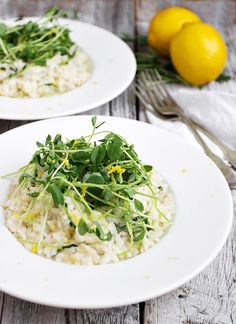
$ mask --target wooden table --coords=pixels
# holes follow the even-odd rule
[[[47,307],[38,305],[23,301],[0,292],[0,323],[7,324],[17,323],[22,324],[57,323],[61,324],[86,323],[130,323],[134,324],[141,323],[176,324],[180,323],[187,324],[223,324],[236,323],[236,226],[235,221],[230,236],[217,258],[198,276],[183,286],[162,297],[138,304],[118,308],[95,310],[72,310]],[[230,0],[204,0],[198,1],[183,0],[176,1],[170,0],[58,0],[1,0],[0,5],[0,16],[25,16],[40,15],[48,8],[54,4],[62,8],[69,8],[80,12],[80,20],[98,25],[117,34],[125,32],[137,40],[137,36],[145,33],[148,22],[157,9],[173,4],[184,5],[195,10],[204,19],[216,26],[222,34],[228,37],[229,61],[228,71],[234,76],[236,67],[236,47],[232,37],[235,33],[236,27],[235,23],[236,17],[236,1]],[[137,104],[132,84],[127,91],[111,102],[93,110],[88,113],[118,116],[135,119],[143,119],[144,115]],[[0,120],[0,134],[25,123],[23,122]],[[236,190],[233,194],[235,206],[236,206]],[[129,44],[135,48],[136,44]]]

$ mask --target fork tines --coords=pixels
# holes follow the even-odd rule
[[[145,104],[149,103],[154,109],[160,107],[168,105],[174,104],[174,100],[173,99],[166,88],[166,86],[158,71],[155,69],[151,69],[153,70],[145,70],[141,72],[139,74],[136,86],[136,93],[141,102],[145,105]]]

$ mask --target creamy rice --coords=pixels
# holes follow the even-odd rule
[[[95,221],[99,221],[104,230],[112,232],[112,239],[109,241],[102,241],[93,233],[88,233],[82,236],[70,224],[70,220],[62,207],[54,208],[52,201],[48,206],[43,205],[42,200],[38,199],[34,204],[31,204],[32,200],[28,193],[38,189],[34,187],[30,188],[20,188],[16,191],[18,184],[18,179],[16,176],[12,182],[8,200],[5,205],[5,221],[6,225],[13,234],[26,248],[32,252],[53,260],[75,264],[86,265],[94,265],[111,263],[130,258],[143,252],[154,246],[168,229],[170,225],[157,211],[154,205],[151,209],[149,222],[154,228],[148,231],[145,237],[141,242],[135,243],[131,242],[128,233],[124,231],[118,232],[115,225],[117,220],[110,217],[104,217],[99,211],[94,211],[92,215],[88,215],[85,211],[83,205],[79,203],[75,206],[70,197],[66,197],[69,213],[74,223],[78,222],[81,217],[90,225]],[[173,220],[175,209],[175,203],[173,195],[169,187],[158,174],[153,172],[151,179],[154,186],[155,193],[158,198],[158,208],[170,221]],[[150,209],[151,199],[137,194],[138,199],[144,204],[144,211]],[[145,185],[137,189],[143,193],[150,194],[150,190]],[[43,198],[43,201],[51,200],[50,194],[46,193]],[[73,244],[78,245],[62,249],[61,246],[70,245]],[[119,216],[119,208],[113,212]],[[45,234],[41,235],[43,226]]]
[[[16,98],[20,97],[37,98],[45,96],[49,96],[58,93],[63,93],[74,89],[85,83],[88,79],[91,73],[91,63],[89,58],[83,50],[79,48],[73,58],[69,59],[67,55],[56,54],[53,58],[48,60],[45,66],[41,66],[32,64],[27,64],[21,60],[18,60],[10,64],[0,64],[0,95],[3,96]]]

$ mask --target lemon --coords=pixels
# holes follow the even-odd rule
[[[200,21],[200,19],[195,13],[185,8],[172,6],[174,7],[169,7],[158,12],[156,14],[152,19],[149,26],[148,33],[148,44],[152,47],[157,50],[158,53],[163,56],[169,56],[170,43],[172,39],[185,23],[192,22]]]
[[[197,85],[202,85],[216,79],[222,71],[225,65],[227,58],[227,49],[223,39],[217,31],[211,25],[201,22],[186,24],[172,40],[170,48],[172,63],[179,74],[186,80],[192,84]]]

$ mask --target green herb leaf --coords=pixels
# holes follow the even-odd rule
[[[112,239],[112,235],[110,231],[107,233],[104,232],[101,226],[97,221],[96,223],[96,234],[100,240],[105,241],[110,241]]]
[[[57,134],[54,138],[53,143],[56,144],[60,144],[62,142],[61,139],[61,134]]]
[[[150,165],[145,165],[143,166],[146,172],[149,172],[153,170],[153,167]]]
[[[141,201],[137,199],[134,199],[134,203],[135,207],[138,211],[143,212],[144,208],[144,207]]]
[[[99,150],[99,146],[96,146],[93,150],[91,154],[91,159],[92,163],[96,164],[94,163],[96,163]]]
[[[122,142],[118,136],[114,135],[107,147],[107,153],[110,160],[112,162],[118,161],[122,153],[122,149],[121,148],[123,143]]]
[[[140,225],[136,225],[133,229],[133,240],[134,242],[138,242],[144,239],[146,232],[146,228],[144,226]]]
[[[55,183],[54,183],[50,185],[49,186],[47,190],[47,191],[51,193],[54,203],[54,204],[56,208],[60,205],[64,205],[64,197],[61,191]]]
[[[230,76],[223,73],[221,74],[220,75],[216,80],[216,81],[220,83],[225,82],[230,80],[232,78]]]
[[[118,232],[118,233],[123,232],[121,231],[127,232],[127,227],[125,222],[119,222],[119,223],[115,225]]]
[[[86,222],[85,222],[83,218],[81,218],[78,225],[78,231],[80,235],[84,235],[90,231],[89,227]]]
[[[103,190],[103,191],[102,195],[105,201],[110,201],[112,197],[112,191],[108,189],[107,189]]]
[[[21,182],[26,179],[30,179],[32,176],[24,172],[24,174],[23,172],[19,179],[19,183],[23,183]]]
[[[29,196],[32,197],[38,197],[40,194],[40,192],[32,192],[34,193],[30,193]]]
[[[92,126],[95,127],[96,125],[97,120],[97,116],[93,116],[92,119]]]
[[[71,156],[72,161],[75,162],[83,162],[89,159],[90,157],[90,153],[86,151],[80,151],[73,153]]]
[[[96,146],[93,150],[91,154],[91,159],[92,163],[94,163],[101,164],[105,157],[106,153],[106,147],[103,145],[98,145],[100,146]]]
[[[99,149],[96,162],[97,164],[101,164],[103,161],[105,157],[106,153],[106,149],[105,145],[101,145],[100,144]]]
[[[59,8],[58,8],[55,6],[54,6],[50,8],[46,11],[45,16],[49,17],[51,19],[57,15],[60,11]]]
[[[5,35],[8,28],[6,24],[2,23],[0,23],[0,37],[6,36]]]
[[[44,144],[41,143],[37,141],[36,144],[38,147],[44,147]]]
[[[136,193],[136,191],[135,190],[131,188],[126,188],[128,189],[124,189],[124,191],[128,196],[129,198],[133,198],[133,197]]]
[[[51,135],[48,135],[46,139],[45,144],[46,146],[50,144],[51,140],[52,140]]]
[[[98,185],[102,184],[101,185],[105,183],[105,180],[103,176],[98,172],[94,172],[92,173],[88,173],[84,175],[83,181],[86,183],[90,183]],[[87,191],[94,195],[98,197],[100,197],[102,193],[102,189],[96,187],[92,188],[91,187],[87,189]]]
[[[95,173],[89,173],[84,176],[84,182],[88,183],[99,184],[104,184],[105,181],[103,176],[99,173],[97,172],[93,172]]]

